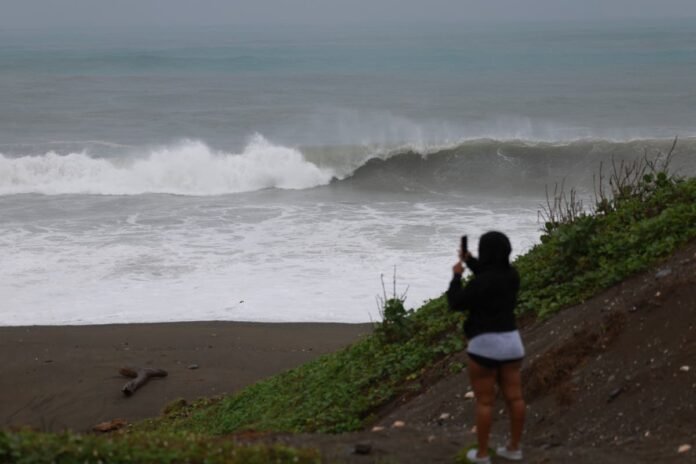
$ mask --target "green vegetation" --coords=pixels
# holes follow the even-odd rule
[[[251,386],[236,394],[213,401],[207,400],[181,408],[163,417],[140,424],[138,430],[185,430],[218,435],[243,430],[269,430],[293,432],[341,432],[359,429],[370,424],[378,411],[395,399],[423,389],[424,375],[427,371],[431,378],[462,368],[456,364],[437,363],[463,348],[460,332],[460,315],[448,313],[444,297],[432,300],[415,311],[405,311],[402,296],[385,297],[381,302],[385,321],[377,326],[374,334],[341,351],[326,356]],[[615,165],[609,180],[609,194],[605,193],[602,172],[595,209],[592,213],[585,212],[571,191],[570,201],[561,191],[545,212],[546,222],[541,243],[514,262],[522,277],[519,305],[520,312],[543,316],[580,301],[632,274],[650,266],[696,235],[696,179],[682,180],[669,175],[666,162],[660,166],[644,158],[629,165]],[[441,367],[434,374],[433,365]]]
[[[320,462],[319,453],[313,450],[297,450],[280,446],[245,446],[221,439],[213,439],[189,433],[171,434],[151,433],[138,436],[134,435],[92,436],[67,433],[59,434],[51,434],[28,431],[12,432],[0,431],[0,462],[11,462],[16,464],[71,463],[144,463],[148,462],[165,463],[203,463],[248,464],[285,463],[316,464]]]
[[[578,204],[572,191],[569,199],[560,192],[544,213],[547,219],[541,243],[516,260],[515,264],[520,273],[522,281],[518,308],[520,312],[531,312],[538,316],[546,316],[566,307],[579,302],[637,272],[648,268],[661,258],[666,257],[678,247],[696,236],[696,178],[682,179],[670,175],[668,171],[669,157],[660,166],[645,158],[629,164],[614,165],[609,181],[611,192],[607,195],[601,185],[598,189],[593,213],[585,212]]]

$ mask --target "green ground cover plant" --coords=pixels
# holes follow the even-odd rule
[[[55,434],[35,432],[28,431],[0,431],[0,462],[17,464],[74,463],[136,463],[249,464],[284,463],[318,464],[320,460],[319,453],[314,450],[304,449],[300,450],[276,445],[261,445],[247,446],[236,444],[230,440],[214,439],[190,433],[169,434],[165,433],[131,434],[127,435],[117,434],[109,436],[81,435],[70,433]]]

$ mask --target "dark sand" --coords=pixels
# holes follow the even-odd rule
[[[288,369],[349,344],[372,330],[369,324],[276,324],[221,322],[187,322],[183,323],[53,327],[0,327],[0,362],[2,369],[0,380],[0,427],[29,425],[40,430],[57,431],[68,428],[77,431],[87,431],[100,422],[121,417],[129,422],[158,415],[166,404],[178,398],[189,400],[233,392],[258,380]],[[168,378],[151,380],[131,397],[124,397],[120,389],[129,379],[119,376],[118,369],[124,366],[163,368],[169,372]],[[189,369],[194,363],[198,369]]]

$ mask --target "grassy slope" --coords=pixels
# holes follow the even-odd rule
[[[209,437],[242,430],[307,431],[338,432],[359,429],[371,421],[376,411],[398,396],[420,388],[423,373],[448,355],[464,348],[459,329],[461,317],[447,312],[445,300],[441,297],[398,319],[396,326],[379,328],[376,333],[347,348],[251,386],[234,395],[171,408],[163,417],[141,423],[131,430],[140,434],[111,438],[0,432],[0,461],[45,462],[58,455],[60,462],[110,461],[115,462],[135,462],[144,460],[156,462],[316,462],[316,455],[309,451],[298,451],[285,448],[243,448]],[[600,214],[579,216],[563,223],[549,225],[541,243],[515,261],[523,280],[519,302],[519,311],[544,316],[576,303],[634,273],[650,266],[696,236],[696,179],[677,181],[664,178],[647,180],[629,195],[620,195],[609,205],[603,205]]]

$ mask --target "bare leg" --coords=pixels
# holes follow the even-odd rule
[[[489,437],[492,421],[492,412],[495,399],[495,387],[497,370],[484,367],[469,357],[468,368],[470,380],[476,399],[476,420],[478,447],[477,457],[484,457],[488,455],[488,447]]]
[[[526,408],[522,393],[521,374],[521,362],[504,364],[500,369],[500,386],[507,405],[508,412],[510,417],[510,440],[508,444],[508,449],[512,451],[519,449],[524,424]]]

